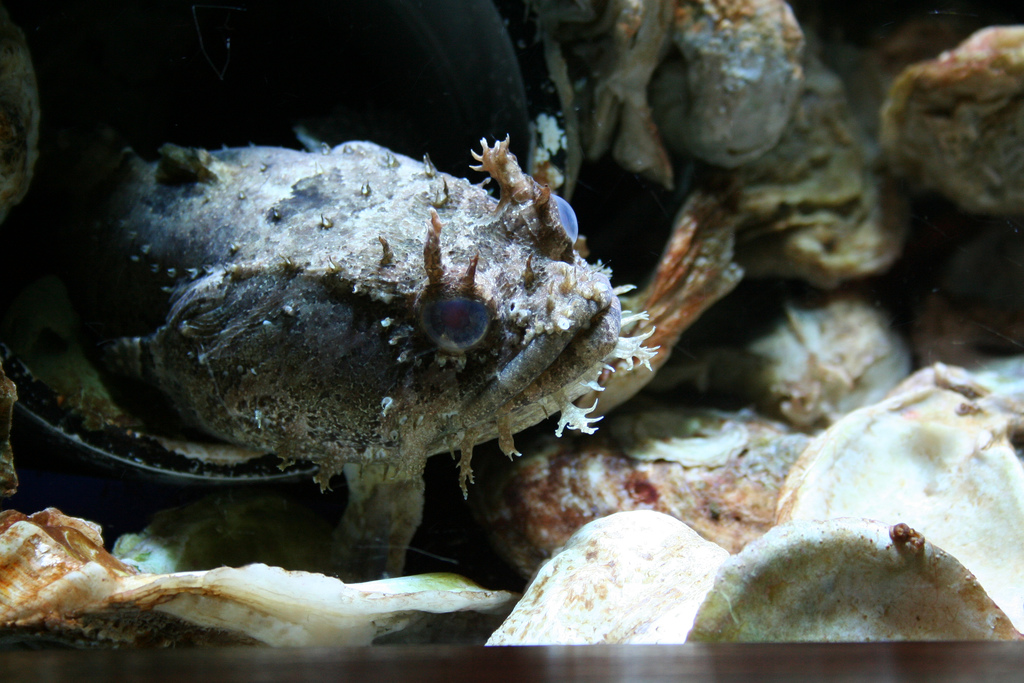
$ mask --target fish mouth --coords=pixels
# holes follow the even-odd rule
[[[531,422],[520,426],[513,423],[514,430],[524,429],[592,389],[582,384],[594,380],[615,348],[620,332],[621,310],[617,298],[612,304],[593,319],[590,326],[579,331],[568,343],[553,363],[549,364],[530,384],[512,399],[502,406],[502,410],[509,410],[515,417],[525,408],[533,406],[544,406],[545,413]]]
[[[588,326],[577,330],[575,335],[543,334],[536,337],[518,354],[495,374],[486,387],[464,403],[460,411],[460,421],[465,438],[450,433],[435,441],[436,452],[450,450],[450,438],[455,438],[457,444],[465,446],[466,442],[481,443],[498,435],[500,422],[514,433],[533,425],[561,409],[568,403],[592,388],[584,385],[595,378],[616,345],[620,332],[621,309],[617,298],[613,297],[610,304],[590,317]]]

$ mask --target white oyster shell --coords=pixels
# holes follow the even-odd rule
[[[726,550],[703,539],[683,523],[661,513],[650,511],[620,512],[585,525],[570,538],[561,552],[542,566],[511,615],[487,641],[490,645],[626,643],[683,643],[700,602],[710,588],[716,568],[729,556]]]
[[[812,442],[792,467],[779,500],[776,523],[798,520],[856,517],[875,519],[888,524],[907,523],[962,562],[1019,629],[1024,628],[1024,549],[1024,470],[1010,441],[1020,417],[1009,409],[1016,405],[1011,399],[989,392],[961,369],[937,365],[909,377],[890,398],[848,414]]]
[[[773,526],[778,495],[789,469],[811,438],[748,411],[726,412],[662,405],[641,407],[642,400],[632,410],[610,416],[600,434],[593,438],[542,439],[528,445],[525,456],[510,462],[495,458],[480,470],[479,484],[471,490],[469,501],[497,553],[528,579],[585,524],[620,511],[651,510],[672,516],[729,552],[735,552]]]
[[[1024,90],[1024,26],[994,26],[978,31],[954,49],[907,67],[893,83],[881,111],[881,144],[890,168],[926,189],[937,190],[967,212],[1013,216],[1024,209],[1021,154],[1024,143],[1020,125]]]
[[[861,519],[839,519],[822,522],[797,521],[776,527],[722,564],[713,587],[696,615],[689,641],[829,641],[1014,639],[1020,635],[963,565],[904,524],[890,526]]]
[[[393,642],[410,633],[413,640],[483,639],[511,609],[515,594],[486,590],[459,575],[441,574],[414,576],[351,585],[324,575],[253,564],[244,567],[164,574],[140,574],[105,552],[96,526],[51,509],[28,517],[9,510],[0,515],[0,638],[28,640],[42,638],[81,645],[259,644],[277,646],[367,645],[379,639]]]
[[[737,395],[754,402],[761,412],[802,429],[822,428],[849,411],[878,401],[911,371],[911,360],[907,344],[890,326],[889,314],[861,297],[843,293],[812,300],[786,300],[781,314],[760,334],[742,345],[713,347],[695,351],[686,359],[677,354],[656,380],[661,386],[682,382],[694,384],[700,389]]]

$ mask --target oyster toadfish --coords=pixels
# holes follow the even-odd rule
[[[75,285],[80,311],[107,340],[107,362],[160,388],[190,425],[229,442],[317,463],[322,487],[344,470],[350,486],[350,509],[340,529],[341,546],[362,547],[341,561],[346,576],[396,574],[421,511],[423,462],[431,454],[460,448],[463,487],[469,479],[472,446],[497,435],[506,454],[515,452],[511,434],[562,409],[561,427],[589,430],[588,410],[571,405],[610,358],[640,354],[639,340],[619,340],[620,306],[604,272],[587,264],[572,246],[576,236],[570,207],[521,171],[505,140],[474,156],[501,187],[500,202],[477,186],[368,142],[351,142],[317,153],[257,147],[211,151],[164,146],[159,163],[150,164],[129,153],[111,181],[112,190],[81,218],[74,235]]]

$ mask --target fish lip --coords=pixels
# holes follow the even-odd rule
[[[618,299],[614,298],[610,304],[590,319],[591,323],[588,327],[578,330],[556,359],[525,388],[501,407],[514,411],[537,403],[561,390],[569,390],[592,370],[602,368],[607,357],[614,350],[620,334],[621,309]],[[566,401],[571,401],[590,390],[582,387],[575,395],[566,393]],[[604,350],[599,354],[584,351],[598,345]],[[576,351],[574,359],[566,356]],[[594,344],[598,340],[604,340],[599,344]],[[557,374],[562,377],[552,379]]]
[[[552,361],[531,374],[531,378],[521,386],[510,390],[502,390],[503,372],[511,372],[510,366],[515,360],[504,366],[484,389],[465,401],[460,413],[465,416],[457,429],[452,429],[434,438],[432,452],[448,451],[458,432],[477,435],[473,443],[481,443],[498,435],[498,418],[510,420],[512,432],[520,431],[539,422],[552,413],[551,406],[545,407],[544,402],[557,395],[559,390],[569,390],[589,373],[598,371],[614,348],[619,336],[621,311],[617,297],[611,297],[609,303],[590,317],[588,326],[576,329],[576,333],[563,342],[560,335],[540,335],[530,342],[533,356],[548,355],[553,348],[559,348]],[[574,395],[566,392],[564,401],[559,398],[555,411],[587,390],[583,387]],[[499,400],[481,401],[481,397],[490,394],[497,396]],[[516,357],[522,361],[525,350]]]

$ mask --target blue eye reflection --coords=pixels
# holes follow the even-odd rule
[[[574,243],[577,240],[579,231],[577,218],[569,202],[557,195],[552,195],[556,207],[563,227],[570,241]]]
[[[457,297],[429,302],[422,307],[421,322],[424,331],[437,346],[446,351],[466,351],[482,340],[488,329],[490,321],[489,311],[483,303],[474,299]]]

